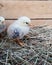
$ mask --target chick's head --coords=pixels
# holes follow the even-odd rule
[[[5,18],[1,16],[0,17],[0,25],[5,24],[5,22],[4,24]]]
[[[26,25],[29,26],[31,22],[30,18],[26,17],[27,16],[23,16],[19,18],[18,19],[22,25]]]

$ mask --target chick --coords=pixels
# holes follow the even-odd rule
[[[0,17],[0,38],[3,37],[6,29],[5,18],[1,16]]]
[[[19,18],[17,19],[19,20],[17,20],[8,27],[7,33],[9,38],[14,40],[18,41],[18,43],[22,46],[25,44],[21,41],[20,41],[23,37],[29,33],[31,22],[30,18],[26,17],[27,16],[23,16]]]

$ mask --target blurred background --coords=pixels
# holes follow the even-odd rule
[[[46,1],[42,0],[42,1],[37,0],[39,1],[35,0],[31,0],[33,1],[27,0],[28,1],[24,0],[0,0],[0,16],[2,16],[6,18],[6,21],[7,25],[8,25],[18,18],[18,17],[23,16],[27,16],[31,18],[32,22],[32,24],[36,26],[37,25],[45,25],[43,24],[51,25],[52,27],[52,1]],[[9,24],[9,22],[10,22],[10,23]]]

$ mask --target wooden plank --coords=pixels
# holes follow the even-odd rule
[[[43,25],[47,25],[52,26],[52,20],[32,20],[32,26],[36,26]],[[5,21],[7,26],[7,27],[15,21],[16,20],[7,20]]]
[[[52,1],[50,0],[3,0],[5,1]],[[2,1],[2,0],[1,0],[1,1]]]
[[[52,1],[50,0],[3,0],[5,1]],[[2,1],[2,0],[1,0],[1,1]]]
[[[25,16],[24,15],[29,17],[32,18],[52,18],[52,2],[50,1],[14,1],[6,0],[8,1],[3,0],[1,1],[0,2],[0,15],[5,17],[6,18],[17,18],[21,16]]]

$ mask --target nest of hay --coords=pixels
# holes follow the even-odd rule
[[[38,26],[33,28],[32,28],[29,33],[30,34],[28,34],[30,38],[25,38],[25,36],[22,40],[28,45],[23,47],[22,47],[15,43],[15,42],[8,40],[8,39],[7,35],[5,35],[7,36],[2,39],[0,39],[0,65],[52,65],[52,28],[48,26]]]

